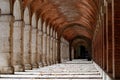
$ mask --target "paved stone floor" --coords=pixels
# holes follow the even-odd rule
[[[27,70],[24,72],[15,72],[15,74],[13,75],[0,75],[0,80],[103,80],[102,75],[101,76],[100,72],[93,63],[92,61],[82,60],[72,60],[74,61],[69,61],[61,64],[57,64],[49,66],[38,68],[40,69]]]

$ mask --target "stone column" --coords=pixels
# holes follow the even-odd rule
[[[22,20],[16,20],[15,22],[14,20],[13,34],[13,64],[16,72],[17,71],[24,71],[23,60],[23,37],[24,29],[23,31],[24,25],[24,24]]]
[[[63,46],[64,48],[63,43],[63,39],[61,37],[60,47],[60,51],[61,57],[60,55],[61,61],[62,63],[64,59],[63,56]]]
[[[46,35],[47,37],[46,33],[43,33],[43,48],[42,61],[44,66],[46,66],[47,65],[46,60]]]
[[[72,46],[72,57],[71,55],[73,61],[74,57],[74,48]]]
[[[24,58],[23,56],[24,61],[25,69],[28,70],[32,69],[31,60],[30,46],[30,31],[31,25],[29,24],[25,24],[24,31]]]
[[[54,40],[54,48],[53,46],[54,50],[53,48],[54,52],[54,63],[56,63],[56,41],[55,36],[53,42]]]
[[[53,42],[52,40],[53,46],[53,59],[52,57],[53,61],[53,64],[55,64],[55,31],[53,31],[53,40],[52,38]]]
[[[65,61],[67,61],[67,53],[68,55],[67,49],[67,45],[65,41],[64,42],[64,47],[65,45],[64,51],[65,57]]]
[[[43,66],[46,66],[47,64],[46,56],[47,52],[47,48],[46,50],[47,46],[46,42],[47,44],[47,38],[46,27],[45,21],[43,24],[43,42],[42,40],[43,44],[43,47],[42,45],[43,50],[42,54],[43,52],[42,57]]]
[[[37,34],[36,35],[37,37],[36,40],[37,38],[36,43],[37,57],[37,61],[38,67],[42,67],[41,52],[41,39],[42,33],[41,28],[38,28],[37,30]],[[38,26],[39,26],[39,25],[38,24]]]
[[[52,35],[52,64],[56,63],[55,62],[54,57],[55,57],[54,46],[54,37]]]
[[[52,56],[53,52],[53,43],[52,40],[53,42],[52,31],[53,31],[51,27],[50,34],[50,64],[53,64]]]
[[[58,44],[57,33],[56,31],[55,37],[56,35],[55,40],[55,55],[56,59],[55,57],[56,63],[58,63],[58,59],[57,58],[58,54],[57,50],[58,52],[57,48],[58,48],[57,42]]]
[[[2,61],[0,64],[0,74],[3,74],[14,73],[14,71],[12,65],[12,37],[13,23],[13,16],[11,15],[0,15],[0,61]]]
[[[42,31],[38,29],[38,45],[37,43],[38,50],[37,48],[38,52],[37,50],[38,54],[38,63],[41,68],[42,66],[42,49],[41,51],[42,45]]]
[[[31,31],[32,29],[31,34],[32,32],[31,37],[31,58],[32,62],[31,60],[32,64],[32,68],[38,68],[37,57],[36,42],[36,38],[37,40],[36,36],[37,30],[35,26],[32,26],[32,27]]]
[[[68,59],[67,59],[69,62],[70,58],[69,53],[70,55],[69,46],[69,42],[66,43],[68,43],[67,47],[68,55]]]
[[[51,27],[47,26],[47,64],[50,65],[50,29],[49,28]]]
[[[42,20],[43,19],[39,18],[38,23],[37,29],[38,27],[37,34],[37,51],[38,55],[37,53],[38,57],[37,55],[37,61],[39,65],[39,67],[40,67],[44,66],[42,64]]]

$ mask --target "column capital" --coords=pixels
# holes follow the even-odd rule
[[[14,26],[21,26],[25,25],[24,21],[22,20],[15,20],[14,22]]]
[[[0,15],[0,22],[11,22],[12,21],[13,23],[14,19],[14,16],[12,15]]]

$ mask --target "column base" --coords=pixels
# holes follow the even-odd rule
[[[45,62],[43,62],[43,66],[47,66],[47,63]]]
[[[24,72],[25,69],[24,66],[20,65],[15,65],[14,68],[15,72]]]
[[[14,68],[12,67],[1,67],[0,70],[0,74],[14,74]]]
[[[32,70],[32,65],[30,64],[25,64],[25,70]]]
[[[42,64],[43,66],[47,66],[47,61],[45,57],[43,56]]]
[[[58,61],[56,61],[56,64],[58,64]]]
[[[49,62],[50,61],[46,60],[46,65],[49,66]]]
[[[38,64],[37,63],[33,63],[35,64],[32,64],[32,68],[39,68]]]
[[[52,60],[52,64],[54,64],[54,60]]]
[[[39,64],[39,67],[43,67],[43,66],[41,62],[37,64]]]
[[[51,61],[50,59],[50,65],[54,64],[53,63],[52,59]]]
[[[50,65],[50,61],[48,61],[47,63],[48,67]]]
[[[56,60],[53,60],[53,64],[56,64]]]

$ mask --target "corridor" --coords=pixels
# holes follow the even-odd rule
[[[114,80],[120,80],[120,26],[120,0],[0,0],[0,79],[3,80],[7,79],[13,80],[17,79],[18,80],[22,79],[24,80],[29,79],[33,80],[40,79],[47,80],[62,79],[66,79],[91,80],[112,80],[108,77],[110,77]]]
[[[29,70],[24,71],[26,72],[15,72],[15,74],[13,75],[0,75],[0,80],[39,80],[37,79],[42,80],[103,80],[103,78],[103,77],[97,66],[95,66],[94,62],[85,60],[86,59],[80,59],[82,60],[78,60],[68,61],[60,64],[56,64],[51,66],[41,67],[37,69]],[[108,80],[106,79],[104,79],[104,80]]]

